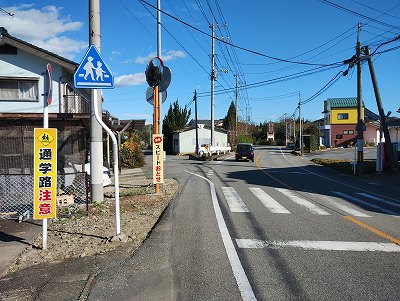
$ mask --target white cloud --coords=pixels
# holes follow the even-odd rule
[[[140,56],[135,59],[135,62],[140,64],[147,63],[151,58],[156,56],[156,52],[153,52],[149,54],[148,55],[143,57],[144,56]]]
[[[187,56],[186,55],[183,51],[177,50],[171,50],[161,55],[161,60],[162,58],[163,62],[170,61],[176,58],[184,58]],[[136,57],[135,62],[141,64],[146,63],[152,58],[156,56],[156,52],[153,52],[145,56]]]
[[[164,62],[172,60],[176,58],[185,58],[186,56],[186,55],[183,51],[177,50],[170,50],[172,51],[167,51],[166,54],[162,55],[162,59]]]
[[[80,52],[83,48],[87,47],[87,42],[75,40],[67,37],[65,33],[72,31],[77,31],[81,29],[84,23],[80,22],[71,21],[70,16],[62,16],[61,13],[64,8],[55,6],[46,6],[39,9],[33,7],[35,4],[20,4],[22,5],[4,8],[6,10],[14,14],[13,18],[3,13],[0,16],[0,24],[8,30],[9,34],[59,55],[72,59],[75,53]]]
[[[117,87],[130,86],[140,85],[146,83],[146,80],[144,72],[143,73],[139,73],[124,75],[119,76],[115,78],[115,84]]]
[[[39,41],[41,40],[33,41],[32,42],[34,45],[47,50],[56,54],[62,55],[64,57],[68,59],[72,59],[76,56],[73,54],[87,48],[87,43],[82,41],[77,41],[63,36],[57,37],[49,39],[45,41]]]

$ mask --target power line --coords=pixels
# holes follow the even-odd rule
[[[123,7],[132,15],[145,30],[154,38],[156,38],[144,25],[140,20],[130,9],[127,5],[120,0],[118,0]]]
[[[197,60],[191,53],[186,50],[186,49],[175,37],[162,23],[161,25],[163,28],[175,41],[194,61],[208,74],[208,72]],[[153,18],[157,20],[156,16],[155,16],[149,11],[147,7],[145,7],[143,3],[141,3],[144,8],[151,14]],[[142,2],[144,2],[145,1],[139,0],[137,1]]]
[[[329,67],[319,67],[304,71],[303,71],[288,75],[279,77],[272,79],[261,81],[255,83],[242,85],[238,87],[239,89],[248,88],[254,88],[272,84],[285,81],[307,76],[326,71],[332,69],[340,67],[341,66],[331,66]],[[224,94],[222,93],[231,92],[236,88],[231,89],[219,90],[215,91],[215,95]],[[203,97],[208,96],[210,92],[201,92],[197,94],[199,97]]]
[[[14,14],[10,12],[9,12],[6,10],[2,8],[0,8],[0,11],[12,17],[14,16]]]
[[[284,99],[292,97],[298,95],[298,94],[297,90],[296,92],[287,93],[287,94],[273,96],[257,98],[250,98],[255,101],[270,100]]]
[[[336,65],[343,64],[340,62],[338,62],[326,64],[319,64],[296,61],[278,58],[255,51],[236,45],[225,41],[219,38],[215,37],[214,38],[214,39],[227,44],[238,49],[260,56],[268,58],[274,60],[287,63],[303,65],[316,66],[323,66],[323,67]],[[176,17],[162,10],[160,10],[160,12],[173,19],[199,32],[210,37],[212,37],[211,35],[191,25],[184,21],[183,21]],[[157,9],[157,7],[151,4],[144,0],[137,0],[144,3],[146,3],[145,4],[154,8]],[[198,2],[198,0],[195,1]]]
[[[385,15],[399,20],[400,18],[396,16],[389,14],[388,15],[388,11],[385,12],[379,10],[375,8],[369,6],[365,4],[355,0],[351,0],[351,1],[360,5],[368,8],[376,12],[380,13],[382,14],[377,17],[380,17],[381,15]],[[391,9],[389,11],[390,11],[399,6],[400,4],[400,3],[396,5]]]
[[[303,105],[309,102],[310,102],[319,96],[323,93],[328,89],[340,79],[339,75],[343,76],[344,72],[343,71],[339,71],[326,85],[313,95],[307,99],[301,102],[300,104]]]
[[[391,43],[400,39],[400,36],[398,36],[394,38],[379,45],[371,54],[372,55],[374,55],[376,52],[380,47],[385,45]]]
[[[349,13],[363,18],[376,23],[393,29],[397,29],[399,27],[394,26],[384,22],[367,16],[352,10],[342,6],[330,1],[326,0],[318,0],[321,2],[336,8],[338,9]]]
[[[207,56],[208,54],[207,52],[198,41],[188,29],[186,26],[185,29],[192,38],[203,51]],[[178,13],[177,12],[172,5],[169,0],[166,0],[166,1],[171,8],[175,14],[176,15],[178,16]]]

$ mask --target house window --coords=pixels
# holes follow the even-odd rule
[[[0,79],[0,101],[38,101],[38,80],[18,79]]]
[[[338,120],[344,120],[348,119],[348,113],[338,113]]]

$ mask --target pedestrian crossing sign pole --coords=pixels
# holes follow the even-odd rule
[[[74,84],[75,88],[98,89],[114,89],[114,78],[110,70],[106,64],[101,57],[95,45],[91,45],[86,53],[74,75]]]

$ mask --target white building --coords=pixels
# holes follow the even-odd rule
[[[196,149],[196,128],[190,127],[173,133],[173,151],[177,154],[194,153]],[[203,124],[199,124],[198,129],[198,142],[200,147],[203,144],[210,144],[211,136],[211,129]],[[214,136],[215,146],[228,146],[228,138],[227,131],[221,128],[214,128]]]

